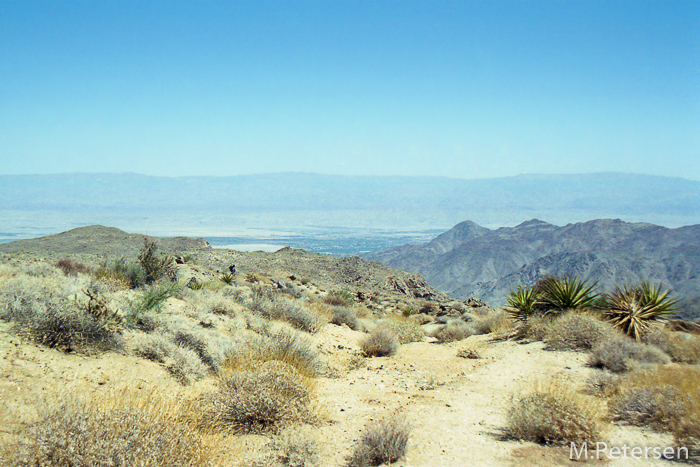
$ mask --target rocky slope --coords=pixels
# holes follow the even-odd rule
[[[673,229],[646,223],[632,223],[607,219],[571,224],[561,227],[534,219],[511,228],[487,229],[468,221],[459,224],[449,231],[422,245],[410,245],[390,250],[372,253],[363,256],[391,266],[422,274],[431,285],[453,296],[460,298],[474,296],[495,304],[503,303],[505,294],[518,284],[532,284],[546,275],[576,275],[590,281],[596,281],[604,289],[644,279],[671,288],[682,297],[691,298],[700,295],[700,224]]]

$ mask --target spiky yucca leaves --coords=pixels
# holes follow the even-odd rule
[[[519,285],[514,291],[513,289],[506,298],[508,305],[504,308],[508,315],[516,321],[523,322],[527,320],[536,310],[540,299],[540,292],[534,288],[528,288],[526,289]]]
[[[222,282],[231,285],[235,280],[235,278],[233,274],[229,273],[225,273],[218,279]]]
[[[604,295],[605,303],[601,306],[603,317],[634,339],[639,340],[649,331],[651,323],[664,321],[667,316],[674,314],[678,299],[669,297],[670,291],[662,291],[660,285],[655,287],[644,281],[637,285],[627,285],[621,288],[616,286],[615,291]]]
[[[593,307],[594,303],[598,297],[598,293],[593,292],[598,283],[596,282],[591,285],[575,277],[556,278],[552,277],[539,282],[536,288],[540,293],[540,299],[544,308],[550,311],[559,311],[569,309],[588,309]]]

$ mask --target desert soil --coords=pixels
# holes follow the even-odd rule
[[[399,410],[405,414],[412,427],[407,455],[395,464],[402,467],[473,466],[547,466],[588,465],[625,466],[670,465],[668,461],[652,460],[612,459],[577,462],[569,461],[569,448],[544,447],[533,443],[502,439],[502,433],[508,401],[512,394],[538,380],[556,377],[582,382],[594,370],[585,366],[585,353],[543,351],[541,343],[522,344],[510,341],[491,342],[489,336],[471,336],[467,342],[478,341],[483,359],[457,358],[456,353],[466,343],[440,344],[425,342],[402,345],[397,354],[391,357],[363,359],[356,356],[357,342],[362,334],[341,326],[327,325],[315,337],[317,345],[331,365],[339,369],[336,373],[319,379],[318,396],[324,415],[322,422],[311,429],[319,440],[322,466],[341,466],[366,422]],[[69,392],[93,393],[129,387],[182,389],[160,365],[139,358],[112,353],[93,356],[69,355],[23,343],[7,332],[7,325],[0,322],[0,410],[3,435],[7,436],[12,423],[26,423],[36,419],[37,400],[52,399]],[[647,429],[613,425],[608,434],[610,445],[651,446],[671,446],[671,438]],[[222,465],[244,464],[256,455],[244,446],[260,446],[264,438],[251,436],[243,438]],[[343,370],[348,364],[356,366],[351,371]]]

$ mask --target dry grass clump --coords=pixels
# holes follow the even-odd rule
[[[184,336],[184,333],[174,336],[170,334],[154,333],[141,336],[136,339],[135,353],[144,358],[154,361],[163,365],[173,377],[177,379],[180,383],[185,384],[202,379],[213,369],[213,362],[209,356],[210,365],[207,365],[197,351],[176,340],[178,336]],[[206,347],[202,350],[206,353]]]
[[[633,370],[622,378],[611,397],[610,406],[615,417],[628,423],[650,425],[654,428],[671,432],[677,445],[687,447],[696,460],[700,458],[700,367],[676,364]]]
[[[351,455],[347,460],[347,467],[366,467],[392,463],[405,455],[407,445],[410,432],[410,427],[403,415],[399,414],[393,414],[378,421],[369,423],[365,428]]]
[[[58,269],[62,270],[65,275],[70,276],[75,276],[79,273],[84,274],[90,274],[92,271],[92,269],[84,264],[72,260],[67,258],[63,258],[58,261],[55,265]]]
[[[0,294],[0,319],[13,323],[13,330],[19,335],[37,344],[67,352],[75,351],[88,352],[102,351],[121,348],[121,339],[116,331],[114,322],[98,319],[88,311],[87,305],[83,306],[77,300],[78,295],[72,283],[64,284],[43,283],[43,279],[24,276],[18,276],[3,285],[3,290]],[[72,300],[68,298],[71,291],[75,294],[76,299]],[[81,290],[80,296],[84,296]]]
[[[547,332],[544,339],[549,349],[556,350],[589,350],[598,342],[609,339],[620,334],[608,323],[604,322],[589,314],[573,311],[557,318],[547,326]]]
[[[186,408],[175,397],[147,392],[140,395],[128,395],[124,393],[87,401],[67,400],[49,405],[41,410],[39,421],[15,433],[20,441],[0,447],[0,460],[2,465],[16,467],[32,465],[47,467],[82,466],[140,466],[144,467],[177,466],[208,466],[212,453],[191,423],[187,422]]]
[[[675,332],[659,327],[655,327],[642,338],[642,341],[648,344],[653,345],[659,348],[669,355],[674,362],[682,363],[695,364],[700,363],[700,337],[691,334]]]
[[[423,341],[425,337],[425,333],[421,327],[416,322],[405,317],[394,316],[383,321],[382,325],[394,332],[398,338],[400,343],[404,344]]]
[[[670,358],[662,351],[655,347],[637,342],[627,337],[622,336],[602,341],[594,346],[589,361],[589,365],[600,368],[605,368],[616,373],[623,372],[630,370],[633,366],[641,364],[662,364],[670,362]]]
[[[292,301],[282,297],[269,289],[258,287],[253,290],[253,294],[252,298],[246,301],[246,307],[264,319],[282,321],[286,322],[300,330],[312,333],[317,332],[325,323],[323,319],[318,314],[303,308]]]
[[[302,375],[309,377],[317,376],[324,370],[325,366],[316,348],[298,333],[283,328],[276,330],[269,330],[256,341],[232,349],[221,364],[221,368],[230,371],[247,367],[253,362],[279,361],[291,366]]]
[[[312,402],[310,389],[311,383],[292,366],[282,361],[251,361],[232,370],[221,371],[218,376],[218,391],[205,397],[205,418],[214,429],[239,433],[258,433],[277,430],[292,423],[313,421],[315,417],[311,407]]]
[[[278,435],[274,436],[270,445],[271,452],[263,459],[254,463],[254,467],[314,467],[318,465],[319,461],[319,449],[318,442],[315,435],[305,427],[295,426],[284,430]]]
[[[506,331],[512,327],[512,322],[504,311],[500,310],[490,310],[484,317],[476,319],[471,323],[476,334],[479,335],[497,332],[502,332]]]
[[[368,357],[376,357],[390,356],[396,353],[400,344],[396,334],[391,330],[383,326],[379,326],[373,330],[366,336],[361,339],[359,345],[364,355]]]
[[[342,297],[340,296],[329,296],[323,299],[323,303],[333,306],[344,307],[349,307],[349,302]]]
[[[527,320],[521,322],[518,329],[518,336],[533,341],[544,341],[546,337],[550,332],[550,328],[555,320],[555,316],[551,314],[533,314],[528,317]]]
[[[587,381],[586,385],[589,393],[600,396],[608,396],[616,392],[620,381],[621,375],[605,370],[601,370],[593,373]]]
[[[330,309],[331,317],[329,322],[340,326],[345,325],[353,330],[357,330],[361,327],[356,312],[352,309],[346,306],[340,305],[335,305],[331,304]],[[340,297],[330,297],[330,298],[342,300]]]
[[[451,320],[445,325],[432,332],[430,335],[436,339],[438,343],[447,343],[462,340],[472,335],[476,334],[475,329],[470,325],[461,320]]]
[[[593,443],[601,440],[604,427],[600,409],[595,402],[576,392],[575,388],[569,387],[560,381],[554,381],[548,384],[535,386],[532,390],[521,395],[514,397],[507,412],[507,419],[505,431],[506,435],[511,438],[530,441],[548,445],[568,445],[573,442],[580,444],[584,442]]]
[[[647,425],[659,430],[668,430],[675,422],[684,417],[690,407],[691,400],[676,387],[669,385],[659,386],[635,387],[628,388],[610,401],[610,410],[615,421],[623,421],[632,425],[643,426]]]

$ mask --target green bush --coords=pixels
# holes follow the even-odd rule
[[[163,278],[173,281],[176,280],[177,269],[173,258],[167,255],[160,258],[157,254],[157,246],[154,242],[144,239],[144,245],[137,258],[145,275],[145,284],[151,284]]]
[[[131,303],[131,307],[129,319],[132,321],[138,321],[146,312],[161,312],[163,303],[170,298],[176,296],[180,293],[180,287],[175,283],[157,283],[144,290],[136,300]]]

